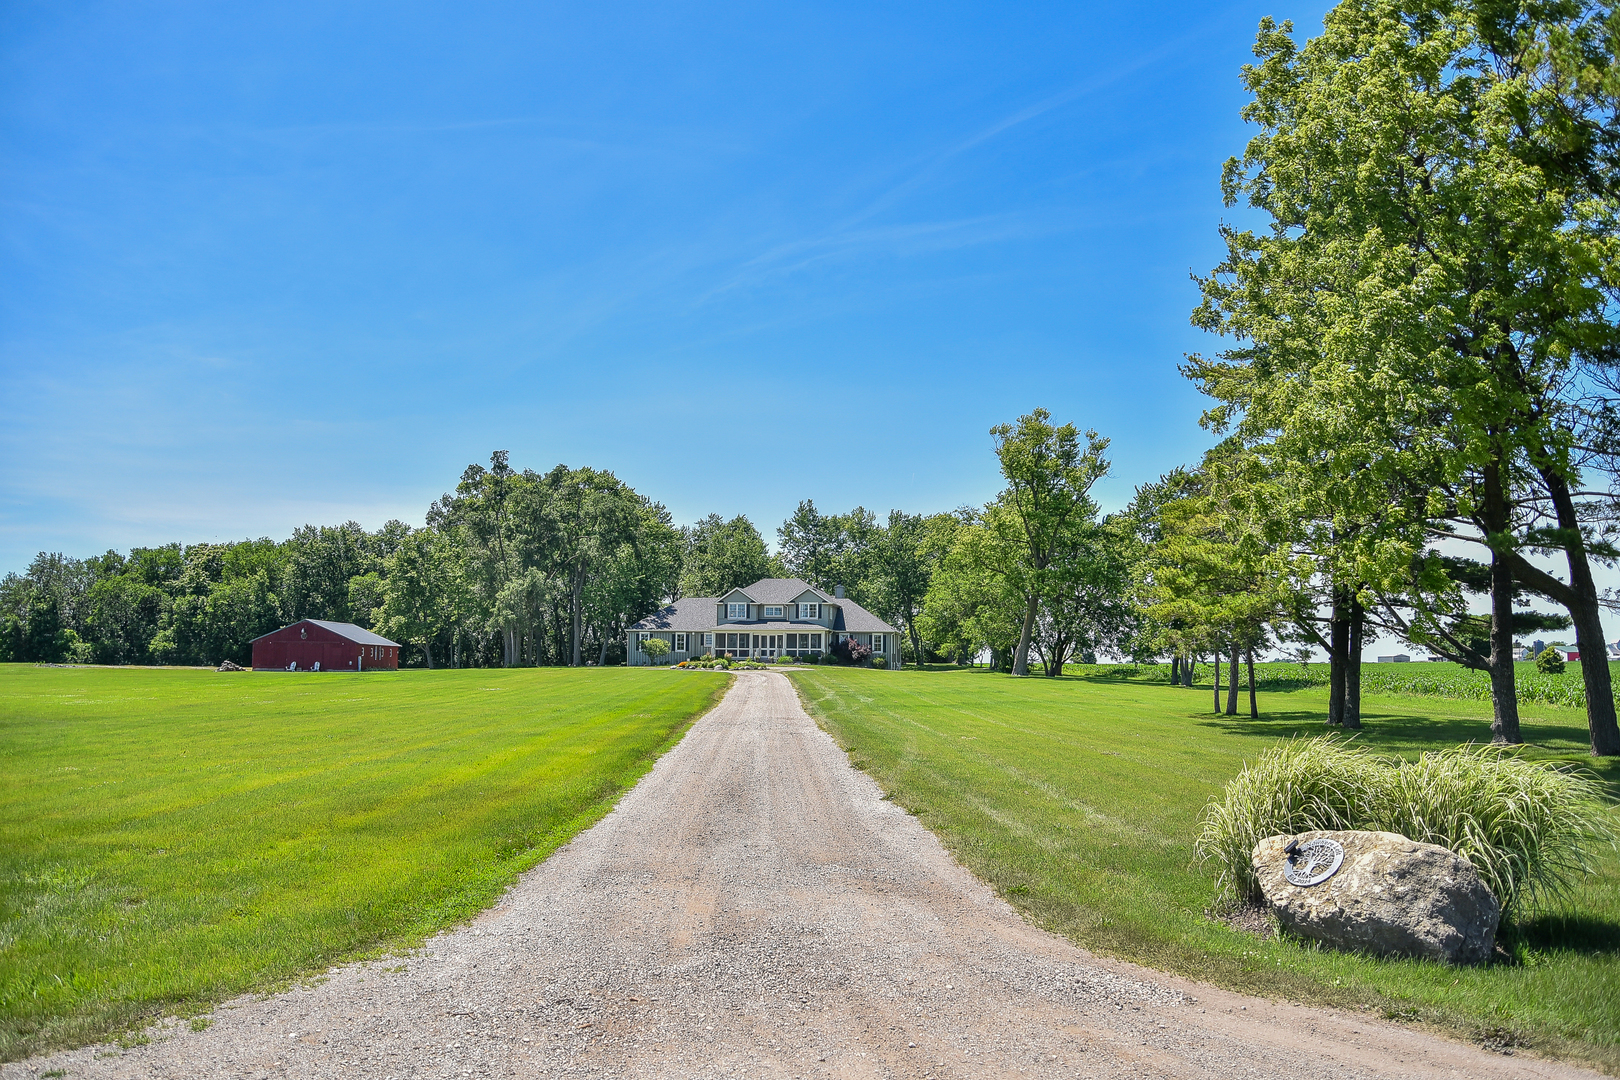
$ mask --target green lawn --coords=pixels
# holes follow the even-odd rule
[[[1302,1001],[1368,1008],[1477,1038],[1517,1040],[1545,1051],[1620,1069],[1620,859],[1605,851],[1600,874],[1583,885],[1572,910],[1531,918],[1509,935],[1516,961],[1462,970],[1419,961],[1389,961],[1319,950],[1292,941],[1262,940],[1210,917],[1214,878],[1192,855],[1200,812],[1247,760],[1281,738],[1322,732],[1327,698],[1321,689],[1261,694],[1262,719],[1215,717],[1208,691],[1095,673],[1059,679],[1013,677],[965,670],[889,672],[818,668],[792,674],[809,709],[890,796],[936,832],[961,862],[1036,922],[1090,949],[1248,992]],[[1364,740],[1382,752],[1403,754],[1489,737],[1489,703],[1406,696],[1368,696]],[[1525,705],[1523,729],[1535,755],[1592,764],[1582,713],[1550,705]],[[1620,764],[1596,765],[1611,792],[1620,792]]]
[[[171,1010],[183,1011],[318,970],[337,960],[411,944],[486,907],[520,874],[603,814],[722,692],[728,680],[719,674],[617,669],[519,669],[347,674],[224,674],[190,669],[0,667],[0,1060],[10,1060],[52,1045],[80,1044]]]

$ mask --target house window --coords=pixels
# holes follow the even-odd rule
[[[871,638],[871,647],[874,653],[880,653],[884,652],[884,635],[873,634]]]
[[[679,652],[687,652],[687,634],[683,633],[676,633],[674,636],[674,651]]]
[[[727,615],[729,619],[735,619],[739,620],[747,618],[747,611],[748,605],[745,603],[727,603]]]
[[[819,604],[813,603],[801,603],[799,606],[799,617],[803,619],[814,619],[819,618]]]
[[[783,614],[783,608],[780,606],[766,606],[764,609],[764,618],[781,618]]]
[[[809,648],[813,651],[820,651],[822,648],[822,635],[819,633],[809,635],[810,643]]]
[[[703,642],[703,646],[707,648],[712,648],[714,644],[714,635],[711,633],[706,633],[702,635]]]

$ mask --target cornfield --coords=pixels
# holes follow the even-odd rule
[[[1489,700],[1492,694],[1487,673],[1468,670],[1456,664],[1415,662],[1399,664],[1362,664],[1362,692],[1440,697],[1470,700]],[[1585,691],[1578,663],[1559,676],[1539,673],[1532,662],[1516,664],[1516,691],[1520,703],[1537,703],[1585,709]],[[1328,686],[1330,669],[1324,662],[1303,666],[1296,663],[1272,662],[1256,664],[1256,688],[1261,691],[1286,691]],[[1157,665],[1097,667],[1090,669],[1105,676],[1131,676],[1168,681],[1168,664]],[[1198,666],[1199,682],[1208,684],[1212,665],[1206,662]],[[1620,692],[1620,664],[1610,664],[1616,688]],[[1240,688],[1246,688],[1246,671],[1239,679]],[[1222,678],[1225,683],[1226,669],[1223,665]]]
[[[1488,673],[1469,670],[1452,663],[1423,663],[1389,664],[1363,663],[1361,670],[1362,693],[1379,693],[1442,697],[1472,700],[1490,700],[1491,688]],[[1584,709],[1587,700],[1578,663],[1561,675],[1543,675],[1530,663],[1516,664],[1515,683],[1518,700],[1523,703],[1538,703]],[[1263,674],[1257,669],[1257,687],[1261,689],[1293,689],[1328,685],[1329,673],[1327,664],[1318,664],[1306,669],[1296,664],[1267,664]]]

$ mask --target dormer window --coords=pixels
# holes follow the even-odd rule
[[[747,618],[747,611],[748,605],[745,603],[727,603],[727,619],[742,620]]]
[[[764,617],[768,619],[771,618],[781,618],[783,614],[783,610],[782,606],[764,606]]]
[[[799,617],[802,619],[815,619],[819,618],[819,604],[815,603],[799,603]]]

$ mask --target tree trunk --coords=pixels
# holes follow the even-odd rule
[[[1018,646],[1014,657],[1012,674],[1016,676],[1028,676],[1028,655],[1032,638],[1033,627],[1038,607],[1038,597],[1032,593],[1028,599]]]
[[[1214,653],[1213,673],[1214,693],[1213,705],[1214,711],[1218,716],[1221,712],[1221,703],[1220,699],[1221,685],[1221,659],[1219,647],[1217,646]]]
[[[569,626],[573,636],[573,657],[569,667],[581,667],[585,662],[585,657],[580,651],[580,617],[585,595],[585,563],[581,562],[577,567],[573,568],[573,595],[569,600]]]
[[[423,647],[427,667],[430,671],[434,669],[434,664],[431,641],[424,641]]]
[[[1333,592],[1333,607],[1330,625],[1330,696],[1328,726],[1342,727],[1344,720],[1347,685],[1347,662],[1349,650],[1349,621],[1345,601],[1345,590],[1336,586]]]
[[[1240,672],[1239,674],[1240,651],[1238,646],[1234,640],[1230,648],[1230,660],[1226,714],[1235,716],[1237,711]]]
[[[1197,659],[1196,654],[1189,656],[1186,660],[1183,671],[1183,685],[1187,688],[1194,688],[1196,682],[1197,672]]]
[[[914,652],[914,661],[918,671],[922,669],[924,661],[923,647],[921,638],[916,626],[915,614],[908,624]],[[903,668],[903,656],[899,665]]]
[[[1586,691],[1591,754],[1601,756],[1620,755],[1620,728],[1617,723],[1607,652],[1600,621],[1598,604],[1594,602],[1582,605],[1578,615],[1572,610],[1584,686]]]
[[[600,642],[599,656],[597,666],[600,668],[605,666],[605,658],[610,637],[608,632],[603,630]],[[689,649],[689,655],[692,650]]]
[[[1365,611],[1357,595],[1352,594],[1350,605],[1349,639],[1345,667],[1345,697],[1343,723],[1346,730],[1361,730],[1361,667],[1365,620]]]
[[[1512,634],[1513,583],[1507,560],[1493,550],[1491,560],[1491,616],[1489,664],[1493,706],[1492,743],[1498,745],[1514,745],[1522,743],[1517,703]]]
[[[1506,553],[1496,550],[1497,543],[1507,543],[1508,509],[1499,464],[1493,462],[1484,470],[1483,511],[1486,540],[1491,546],[1491,581],[1490,594],[1491,614],[1489,662],[1493,705],[1492,742],[1499,745],[1522,744],[1517,704],[1512,632],[1514,582],[1511,563]]]
[[[1259,715],[1257,704],[1256,688],[1255,681],[1254,652],[1251,647],[1247,652],[1247,666],[1249,686],[1250,716],[1257,719]]]
[[[1617,722],[1607,651],[1601,624],[1598,597],[1573,501],[1566,483],[1557,474],[1544,474],[1555,505],[1560,530],[1569,538],[1565,544],[1573,603],[1565,605],[1574,624],[1586,697],[1591,753],[1603,756],[1620,755],[1620,727]]]
[[[1173,655],[1170,670],[1170,682],[1172,686],[1179,686],[1181,677],[1181,657]]]
[[[1068,661],[1075,656],[1078,650],[1071,650],[1071,644],[1060,635],[1055,637],[1050,652],[1042,651],[1043,674],[1049,677],[1056,677],[1061,676],[1063,668]]]

